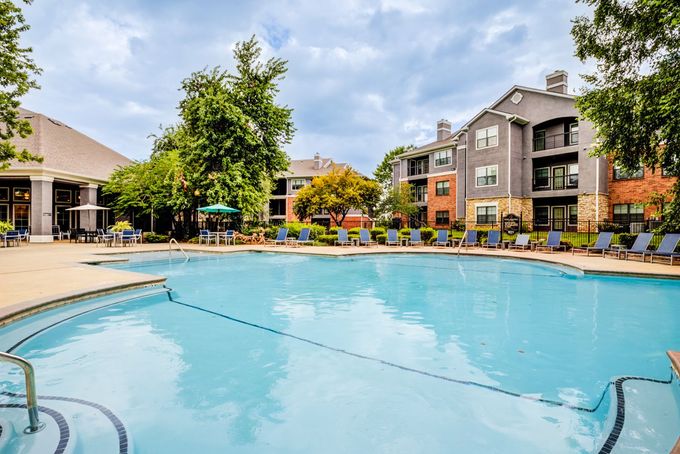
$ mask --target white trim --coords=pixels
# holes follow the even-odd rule
[[[104,184],[108,181],[97,178],[90,177],[50,168],[46,168],[42,167],[38,168],[32,167],[23,167],[21,168],[11,168],[6,170],[0,171],[0,177],[19,177],[26,178],[26,177],[43,175],[55,178],[53,179],[65,180],[76,183],[89,183]]]
[[[499,129],[498,124],[487,127],[475,130],[475,149],[480,150],[497,147],[499,143]],[[484,147],[478,147],[479,137],[479,131],[487,131],[492,128],[496,129],[496,145],[488,145]],[[488,139],[494,136],[489,136],[487,135],[486,139],[488,144]]]
[[[512,138],[511,133],[512,123],[508,121],[508,184],[508,213],[512,213],[512,208],[511,187],[511,152]]]
[[[596,178],[595,187],[596,203],[595,201],[596,209],[596,224],[599,224],[599,193],[600,171],[600,157],[596,157],[596,170],[595,174]]]
[[[474,175],[475,187],[476,188],[494,187],[498,186],[498,165],[496,164],[494,165],[490,165],[477,167],[476,166]],[[495,168],[496,170],[496,183],[492,185],[486,184],[488,185],[483,185],[479,186],[477,183],[477,170],[480,169],[485,169],[488,168]],[[488,178],[489,174],[485,176]]]
[[[568,87],[568,86],[567,82],[561,81],[563,82],[558,82],[547,86],[546,88],[549,89],[554,88],[559,86],[563,86]]]
[[[79,186],[81,190],[82,189],[98,189],[99,185],[95,184],[83,184]]]
[[[497,201],[495,202],[485,202],[475,203],[474,206],[475,207],[474,216],[475,224],[478,224],[477,222],[478,213],[477,212],[478,208],[483,207],[495,207],[496,209],[496,218],[495,223],[499,222],[498,221],[499,212],[498,207],[498,203]],[[488,225],[488,223],[486,224],[479,224],[480,225]]]
[[[504,94],[496,101],[489,107],[492,109],[502,102],[512,93],[516,90],[520,90],[525,91],[551,96],[555,96],[567,99],[575,100],[575,96],[573,95],[566,94],[554,92],[518,85],[513,85],[513,87]]]
[[[54,181],[54,177],[42,175],[33,175],[29,176],[30,181],[35,181],[52,182]]]
[[[455,149],[460,150],[466,150],[466,145],[460,145],[462,146],[457,146],[457,148]]]
[[[457,172],[457,170],[453,170],[451,171],[447,171],[436,173],[431,173],[427,174],[429,178],[430,177],[435,177],[449,175],[455,175]]]

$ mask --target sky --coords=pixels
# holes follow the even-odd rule
[[[576,59],[570,32],[572,18],[589,12],[585,5],[569,0],[446,1],[432,0],[329,1],[307,0],[271,1],[189,1],[121,0],[113,1],[38,0],[23,8],[30,29],[23,37],[24,44],[32,46],[36,63],[44,69],[38,78],[41,88],[24,97],[22,106],[60,120],[130,158],[141,161],[150,155],[151,135],[176,122],[181,80],[195,71],[216,66],[233,70],[233,45],[256,34],[266,58],[274,56],[288,60],[288,73],[280,85],[279,103],[291,107],[297,134],[285,150],[292,159],[310,158],[317,152],[338,162],[347,162],[364,174],[371,174],[388,150],[399,145],[421,145],[435,140],[437,119],[446,118],[457,128],[516,84],[545,88],[545,75],[559,68],[569,72],[569,92],[577,92],[582,86],[580,75],[593,69]]]

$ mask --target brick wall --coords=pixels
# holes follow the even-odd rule
[[[293,205],[295,198],[296,197],[287,197],[286,200],[286,221],[289,222],[293,222],[298,221],[298,219],[295,215],[293,209]]]
[[[447,227],[449,226],[444,224],[436,225],[436,211],[449,211],[449,222],[453,222],[456,218],[456,174],[428,177],[428,184],[427,221],[429,226]],[[449,181],[449,195],[445,196],[436,196],[436,182]]]
[[[653,192],[661,194],[669,191],[677,179],[677,177],[670,177],[662,176],[661,170],[657,169],[653,174],[650,168],[644,168],[644,175],[642,179],[617,180],[613,179],[613,166],[611,163],[608,170],[609,190],[609,207],[608,218],[613,220],[613,205],[617,204],[640,203],[648,203]],[[658,208],[654,206],[646,206],[644,210],[644,216],[647,220]]]

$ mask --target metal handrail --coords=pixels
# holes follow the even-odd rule
[[[25,375],[26,391],[27,408],[29,419],[29,426],[23,432],[27,434],[32,434],[42,430],[46,424],[39,422],[37,398],[35,383],[34,369],[31,363],[25,359],[21,357],[7,353],[0,352],[0,361],[8,362],[17,366],[21,367]]]
[[[183,249],[180,244],[179,244],[175,238],[171,238],[169,242],[169,252],[171,252],[172,248],[172,243],[174,242],[177,246],[180,251],[184,256],[186,260],[186,261],[190,261],[190,257],[188,255]]]

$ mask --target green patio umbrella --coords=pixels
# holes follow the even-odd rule
[[[215,204],[209,206],[198,208],[198,211],[209,213],[216,213],[220,214],[225,213],[236,213],[241,211],[221,204]]]

